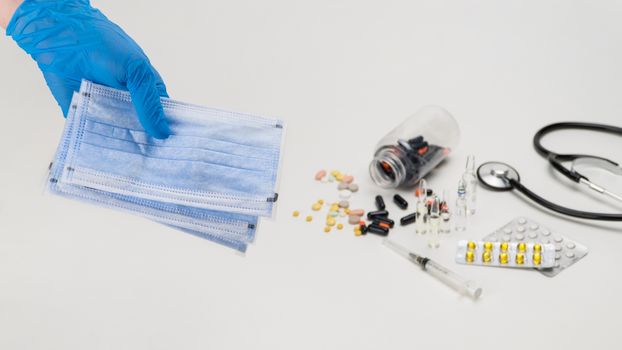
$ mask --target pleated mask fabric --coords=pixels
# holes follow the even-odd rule
[[[52,193],[134,213],[244,252],[249,243],[253,241],[260,216],[271,217],[277,198],[278,175],[285,129],[282,120],[192,105],[162,97],[162,104],[173,134],[165,140],[154,139],[143,130],[137,118],[129,93],[84,81],[79,92],[74,95],[61,140],[49,172],[48,190]]]

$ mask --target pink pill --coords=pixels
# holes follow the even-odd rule
[[[319,181],[323,179],[326,175],[326,171],[325,170],[322,170],[318,171],[315,175],[315,180],[317,180]]]
[[[354,180],[354,177],[350,175],[347,175],[343,177],[342,182],[349,184]]]
[[[362,209],[353,209],[355,210],[350,210],[350,215],[359,216],[363,216],[364,214],[364,210]]]

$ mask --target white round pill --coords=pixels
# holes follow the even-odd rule
[[[555,246],[555,250],[559,252],[560,251],[562,250],[562,246],[560,244],[556,244]]]
[[[524,218],[519,218],[518,221],[518,223],[522,225],[526,223],[526,219]]]
[[[532,230],[534,230],[534,231],[538,229],[540,227],[536,224],[533,224],[528,227]]]
[[[545,229],[546,230],[543,230],[541,231],[544,236],[548,236],[552,233],[550,231]]]
[[[503,232],[507,234],[511,234],[512,233],[512,229],[510,228],[505,228],[504,227]]]
[[[555,259],[557,260],[561,259],[561,253],[560,255],[559,253],[555,255]]]
[[[339,191],[339,198],[344,199],[349,199],[351,196],[352,192],[349,190],[343,190]]]
[[[519,226],[517,229],[518,232],[525,232],[525,227],[523,226]]]
[[[555,238],[554,236],[554,241],[558,243],[562,242],[563,240],[564,239],[560,236],[556,236]]]
[[[571,259],[575,257],[575,253],[573,252],[566,252],[566,257],[571,258]]]
[[[574,249],[576,247],[575,243],[571,242],[568,242],[566,245],[567,248],[570,249]]]
[[[528,235],[529,238],[534,239],[537,237],[537,233],[534,232],[530,232]]]
[[[525,238],[523,234],[518,234],[514,237],[518,240],[521,241]]]

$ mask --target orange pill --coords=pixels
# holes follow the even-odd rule
[[[326,171],[324,170],[319,170],[315,175],[315,180],[319,181],[323,179],[326,175]]]
[[[350,211],[350,215],[363,216],[365,212],[364,211],[363,209],[351,209]]]
[[[352,182],[354,179],[355,178],[351,175],[347,175],[343,177],[341,181],[348,184],[352,183]]]
[[[378,226],[382,227],[383,228],[390,229],[390,225],[389,224],[384,222],[380,222],[379,224],[378,222]]]

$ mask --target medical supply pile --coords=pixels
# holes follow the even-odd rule
[[[378,187],[408,191],[391,195],[391,202],[405,213],[396,218],[400,225],[396,226],[383,196],[377,193],[370,201],[374,204],[373,210],[349,209],[349,202],[337,201],[329,204],[319,200],[310,207],[315,211],[328,206],[325,231],[330,232],[336,218],[349,216],[348,222],[358,237],[370,233],[384,237],[383,242],[389,248],[460,293],[475,299],[481,297],[482,289],[476,283],[453,272],[428,258],[413,252],[388,237],[397,227],[399,231],[398,235],[411,234],[426,240],[428,248],[440,248],[442,234],[462,233],[468,229],[470,218],[477,213],[477,189],[480,182],[488,188],[500,191],[519,190],[529,198],[550,209],[566,215],[599,220],[617,220],[618,214],[588,213],[562,207],[546,200],[522,186],[517,171],[503,163],[491,162],[482,164],[477,170],[474,155],[467,156],[465,170],[459,177],[453,201],[448,191],[436,192],[424,177],[447,158],[457,143],[459,132],[457,124],[448,112],[439,107],[425,107],[409,118],[380,140],[368,169],[371,178]],[[454,262],[468,266],[489,267],[535,271],[551,278],[585,257],[588,251],[585,246],[530,219],[519,217],[479,239],[460,239],[455,249]],[[592,156],[555,154],[540,146],[541,135],[536,135],[536,147],[540,153],[554,158],[551,164],[565,175],[614,199],[622,198],[590,181],[575,168],[581,165],[598,165],[613,173],[622,173],[622,168],[615,163]],[[315,180],[327,183],[338,182],[337,191],[349,191],[353,178],[338,171],[327,172],[323,170],[316,173]],[[541,134],[562,128],[582,128],[611,132],[612,128],[582,123],[560,123],[542,129]],[[561,165],[564,160],[574,162],[570,170]],[[338,230],[343,228],[343,223],[337,223]]]
[[[259,222],[259,217],[271,217],[277,197],[277,181],[285,124],[280,120],[198,106],[162,98],[162,104],[173,134],[165,140],[155,139],[144,132],[137,118],[129,93],[83,81],[79,92],[74,95],[62,137],[50,168],[47,188],[51,193],[129,212],[213,241],[243,252],[254,239]]]

